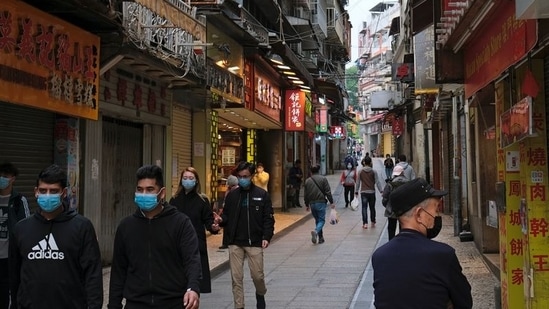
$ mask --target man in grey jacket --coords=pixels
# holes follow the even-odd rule
[[[376,187],[381,194],[383,191],[383,187],[381,181],[381,179],[377,173],[372,167],[372,159],[369,157],[365,157],[362,161],[363,168],[358,175],[359,179],[356,185],[355,195],[358,195],[360,191],[362,210],[363,229],[368,229],[368,208],[370,212],[371,227],[375,227],[376,221],[376,212],[375,208],[376,198],[376,193],[375,191]]]
[[[407,158],[406,155],[402,154],[398,156],[399,162],[397,165],[397,166],[401,166],[403,169],[403,175],[408,181],[416,178],[416,175],[414,170],[412,166],[407,162]]]
[[[310,168],[312,175],[306,179],[304,186],[304,193],[305,191],[304,200],[307,212],[310,210],[315,220],[315,229],[311,233],[311,240],[313,244],[317,243],[321,244],[325,242],[323,235],[323,227],[325,223],[327,200],[329,201],[331,209],[335,209],[335,204],[334,204],[330,186],[327,180],[324,176],[318,174],[321,167],[317,165]]]

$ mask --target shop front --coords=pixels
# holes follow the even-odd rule
[[[0,125],[0,161],[12,162],[20,171],[16,185],[17,189],[25,195],[30,202],[31,209],[35,208],[33,191],[39,171],[55,162],[65,169],[69,177],[67,200],[73,208],[79,207],[81,212],[87,213],[93,210],[82,207],[80,202],[82,198],[79,193],[81,174],[79,167],[81,151],[80,146],[80,123],[83,118],[94,122],[98,117],[99,104],[98,99],[99,71],[98,67],[100,42],[99,38],[62,20],[45,13],[20,1],[5,0],[0,5],[1,14],[10,17],[2,21],[2,50],[0,50]]]
[[[282,149],[282,103],[281,82],[272,76],[278,76],[262,57],[256,56],[245,59],[243,65],[243,75],[244,91],[241,102],[235,102],[237,98],[224,97],[220,100],[213,102],[213,108],[218,116],[218,154],[217,167],[219,183],[218,194],[224,190],[223,181],[232,173],[238,162],[243,161],[262,163],[266,172],[270,174],[268,189],[275,208],[282,207],[283,168],[281,163],[284,157]]]

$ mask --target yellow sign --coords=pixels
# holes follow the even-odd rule
[[[100,41],[98,37],[20,1],[10,0],[2,0],[0,4],[0,100],[18,104],[30,106],[72,116],[97,120],[98,116],[99,74],[99,55]]]

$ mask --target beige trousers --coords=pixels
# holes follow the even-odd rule
[[[256,290],[256,294],[265,295],[267,291],[264,272],[263,248],[259,247],[246,247],[233,245],[229,245],[229,259],[232,281],[232,288],[235,308],[244,308],[244,291],[243,287],[244,259],[247,258],[251,276]]]

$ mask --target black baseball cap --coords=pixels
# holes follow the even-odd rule
[[[396,216],[400,216],[426,199],[432,197],[441,197],[447,195],[448,191],[434,189],[424,178],[417,178],[400,185],[391,192],[389,197],[392,210]]]

